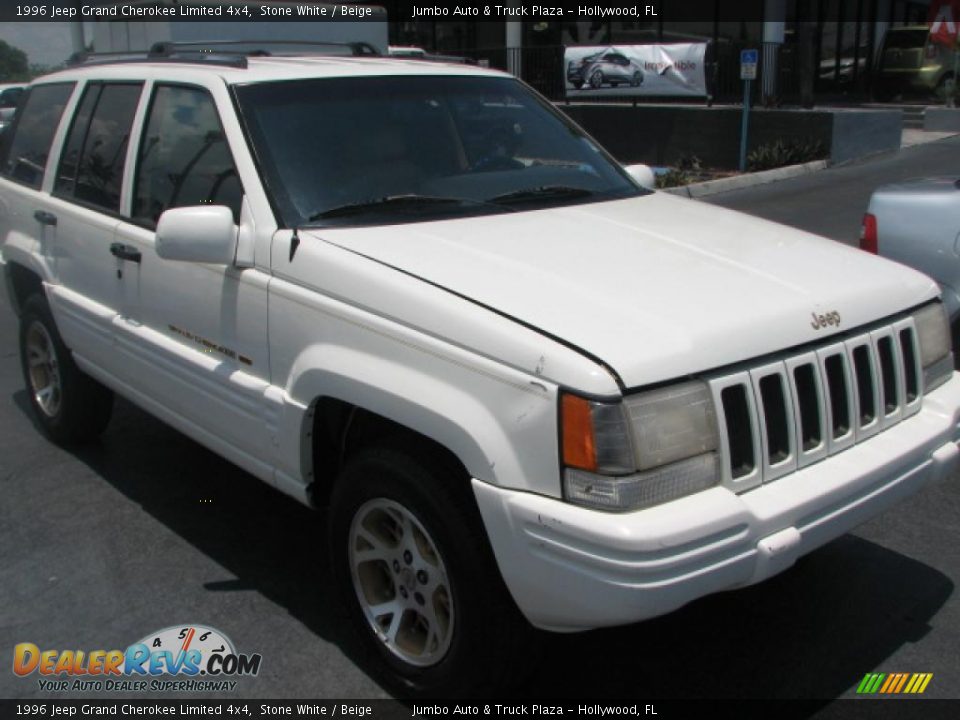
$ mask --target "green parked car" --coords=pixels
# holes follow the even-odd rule
[[[873,96],[879,101],[887,101],[898,95],[912,95],[933,96],[941,101],[945,97],[947,81],[953,76],[953,52],[950,48],[930,41],[929,27],[923,25],[892,28],[887,31],[879,61],[878,72]]]

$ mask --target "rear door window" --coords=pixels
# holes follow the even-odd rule
[[[0,152],[2,172],[8,177],[36,189],[40,188],[53,139],[65,107],[74,88],[74,83],[57,83],[35,86],[30,89],[23,107],[10,131],[11,136]]]
[[[142,89],[142,83],[90,83],[87,87],[71,126],[58,172],[54,190],[55,194],[114,212],[119,212],[121,188],[126,154],[134,117]]]

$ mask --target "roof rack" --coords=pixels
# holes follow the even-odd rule
[[[113,64],[118,64],[152,62],[211,64],[244,69],[248,66],[246,56],[237,54],[225,53],[213,53],[196,51],[187,53],[165,54],[142,51],[122,51],[120,52],[77,52],[70,56],[66,63],[67,67]]]
[[[212,64],[238,68],[247,68],[247,57],[322,55],[331,53],[313,52],[309,53],[297,52],[290,53],[271,51],[271,47],[283,49],[293,47],[348,49],[351,56],[376,56],[380,54],[374,46],[365,42],[327,42],[288,40],[214,40],[208,41],[174,42],[156,42],[149,51],[91,52],[75,52],[67,61],[68,66],[154,62]]]
[[[379,51],[368,42],[346,42],[299,40],[266,39],[258,40],[222,40],[178,42],[157,42],[151,48],[151,52],[163,55],[183,51],[216,52],[212,48],[236,47],[250,46],[244,49],[222,51],[247,56],[264,56],[281,55],[285,53],[271,52],[270,47],[275,46],[281,49],[291,47],[348,49],[353,56],[371,55],[380,56]],[[291,53],[289,54],[301,55],[306,53]],[[326,53],[315,52],[320,56]]]

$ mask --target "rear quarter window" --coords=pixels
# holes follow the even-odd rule
[[[41,186],[54,135],[58,127],[65,107],[74,88],[75,83],[57,83],[34,86],[27,91],[27,96],[0,153],[0,169],[4,175],[16,181],[37,189]]]

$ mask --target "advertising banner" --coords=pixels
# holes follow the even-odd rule
[[[572,100],[581,97],[648,96],[676,96],[703,97],[707,95],[704,61],[707,43],[586,46],[564,47],[564,79],[567,98]]]

